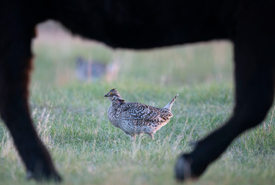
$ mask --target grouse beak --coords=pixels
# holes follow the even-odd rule
[[[108,97],[108,94],[107,94],[105,95],[104,96],[104,97]]]

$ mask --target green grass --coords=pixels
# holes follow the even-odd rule
[[[193,46],[138,52],[120,50],[113,52],[109,49],[97,44],[76,41],[66,42],[67,45],[55,44],[40,41],[36,41],[33,48],[36,54],[35,69],[32,82],[30,103],[32,115],[38,132],[50,151],[57,167],[64,179],[64,184],[93,184],[97,185],[118,184],[146,184],[176,184],[173,175],[174,162],[180,153],[190,151],[189,142],[201,139],[215,128],[223,124],[231,114],[233,105],[232,64],[231,45],[220,43],[208,45],[202,44]],[[194,184],[229,184],[273,184],[275,180],[275,127],[272,109],[262,125],[236,139],[223,155],[212,165],[208,169],[199,181],[194,182]],[[176,94],[180,95],[172,108],[174,116],[168,124],[156,133],[154,142],[147,136],[137,137],[136,142],[131,143],[129,138],[120,130],[111,125],[107,117],[106,112],[111,103],[102,96],[115,86],[126,101],[135,101],[159,107],[166,105]],[[80,55],[88,57],[92,56],[107,60],[114,56],[121,56],[122,62],[118,78],[109,83],[102,81],[95,83],[79,83],[74,76],[74,58]],[[0,128],[0,184],[36,184],[24,180],[25,171],[19,157],[14,149],[6,128],[1,123]]]

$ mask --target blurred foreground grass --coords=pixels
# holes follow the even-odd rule
[[[187,152],[191,150],[188,142],[200,139],[212,130],[222,124],[230,115],[233,104],[232,69],[231,46],[227,43],[202,44],[185,47],[179,47],[156,50],[135,52],[118,50],[114,52],[101,45],[77,39],[51,42],[47,39],[35,41],[33,49],[36,55],[34,76],[32,80],[30,101],[32,116],[39,134],[49,149],[59,171],[64,178],[64,184],[174,184],[173,169],[176,157],[182,152]],[[262,125],[250,132],[245,133],[233,143],[217,162],[213,164],[196,184],[274,184],[275,178],[275,135],[274,131],[275,127],[272,109],[268,117]],[[168,124],[156,133],[154,142],[145,136],[137,137],[136,142],[131,143],[129,137],[109,123],[106,112],[111,103],[103,97],[110,89],[116,87],[126,101],[135,101],[159,107],[165,106],[176,93],[180,94],[172,110],[174,116]],[[91,57],[107,61],[118,55],[122,60],[118,78],[111,82],[81,83],[77,81],[74,72],[75,65],[74,61],[77,56]],[[24,181],[24,168],[14,149],[10,138],[2,123],[0,129],[0,184],[36,184],[32,182]]]

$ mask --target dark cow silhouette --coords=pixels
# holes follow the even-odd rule
[[[32,62],[31,40],[35,35],[35,26],[39,23],[49,19],[57,20],[74,33],[84,37],[100,41],[112,47],[142,49],[175,45],[218,39],[228,39],[234,44],[235,104],[232,117],[221,127],[197,143],[193,151],[179,157],[175,167],[176,178],[180,180],[199,177],[205,170],[207,166],[219,157],[236,137],[246,130],[256,126],[263,120],[272,104],[274,91],[275,33],[275,0],[269,0],[3,0],[2,0],[0,4],[0,114],[12,136],[16,147],[27,169],[29,176],[38,180],[49,179],[61,180],[44,145],[38,137],[30,117],[28,101],[28,86]]]

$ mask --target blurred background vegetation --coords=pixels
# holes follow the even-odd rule
[[[32,78],[32,84],[36,86],[42,84],[43,87],[50,85],[61,86],[69,84],[73,82],[77,82],[75,71],[76,67],[76,57],[82,57],[85,59],[93,59],[102,61],[104,63],[109,63],[115,58],[119,58],[119,72],[117,78],[111,82],[125,83],[140,82],[150,85],[165,86],[179,86],[212,83],[232,83],[232,45],[228,42],[222,42],[202,43],[184,46],[178,46],[138,51],[118,49],[114,50],[100,43],[93,41],[88,41],[75,35],[73,37],[67,30],[62,29],[60,25],[50,21],[40,25],[38,28],[38,37],[34,40],[33,49],[35,56],[34,69],[34,74]]]

